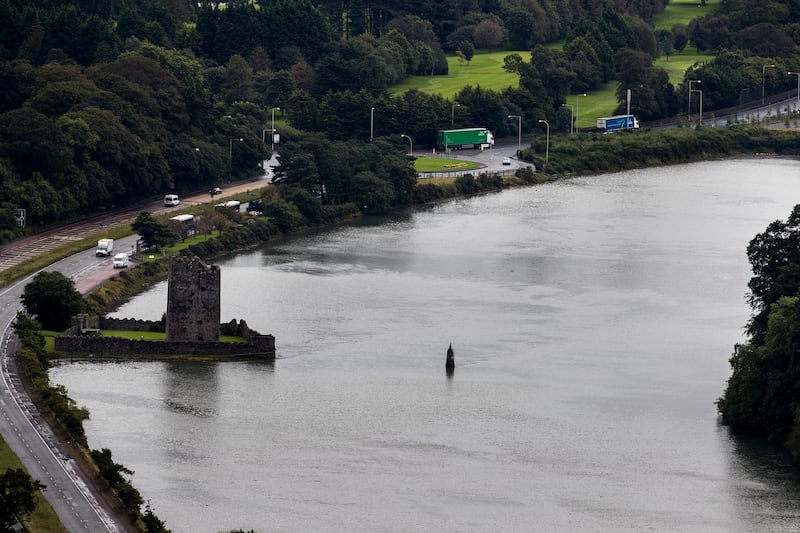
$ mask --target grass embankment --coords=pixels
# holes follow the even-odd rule
[[[98,235],[91,235],[79,240],[69,241],[65,244],[46,253],[31,258],[19,265],[0,271],[0,287],[38,271],[60,260],[86,250],[92,249],[97,245]],[[129,224],[109,228],[103,232],[102,237],[118,240],[131,235],[133,232]],[[200,235],[179,243],[165,249],[165,255],[175,255],[182,249],[193,243],[215,236],[216,235]],[[180,214],[198,214],[199,210],[195,207],[171,212],[167,215],[155,216],[158,221],[165,222],[170,217]],[[236,198],[243,202],[257,198],[258,194],[255,190]],[[208,206],[203,209],[210,212],[212,207]]]
[[[33,257],[27,260],[23,263],[0,272],[0,286],[5,286],[14,281],[34,272],[36,272],[60,260],[80,252],[93,248],[97,245],[98,236],[91,236],[80,240],[72,241],[66,244],[44,254]],[[129,225],[112,229],[104,233],[105,236],[115,239],[119,239],[129,235],[132,233]]]
[[[34,533],[43,532],[67,533],[68,531],[61,523],[57,515],[50,505],[41,493],[37,491],[36,500],[36,507],[34,511],[23,524],[27,531]],[[21,462],[4,440],[0,436],[0,473],[10,469],[21,469],[25,470]]]

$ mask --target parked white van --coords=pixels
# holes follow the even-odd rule
[[[129,261],[127,253],[119,253],[114,256],[113,263],[113,268],[126,268],[128,265],[128,261]]]
[[[167,194],[164,198],[164,206],[167,207],[171,207],[179,205],[180,201],[178,195],[172,194]]]

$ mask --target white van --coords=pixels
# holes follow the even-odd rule
[[[164,206],[167,207],[173,207],[179,205],[180,201],[178,195],[172,194],[167,194],[164,198]]]
[[[113,263],[113,268],[126,268],[128,265],[128,255],[125,253],[119,253],[114,256]]]

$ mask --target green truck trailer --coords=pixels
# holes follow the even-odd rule
[[[464,129],[442,130],[437,131],[436,143],[437,149],[448,151],[449,150],[459,150],[463,148],[491,148],[494,144],[494,139],[492,134],[487,128],[468,128]]]

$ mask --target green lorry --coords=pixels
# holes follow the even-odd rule
[[[437,131],[436,143],[437,149],[448,151],[451,150],[459,150],[463,148],[491,148],[494,144],[494,138],[491,132],[485,128],[467,128],[463,129],[443,130]]]

